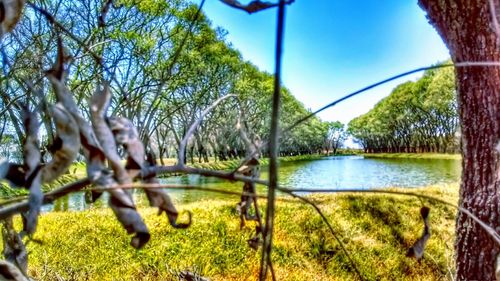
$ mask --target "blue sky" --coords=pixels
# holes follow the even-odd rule
[[[328,1],[295,0],[286,10],[285,41],[282,73],[284,85],[308,108],[314,110],[360,88],[401,72],[447,60],[449,53],[441,39],[429,23],[416,1],[400,0],[364,1],[350,1],[346,0]],[[205,3],[204,11],[215,26],[219,26],[228,31],[227,40],[242,53],[244,59],[252,62],[262,70],[274,73],[274,58],[276,15],[276,8],[249,15],[245,12],[233,9],[216,0],[210,0]],[[422,74],[407,77],[372,90],[360,96],[351,99],[323,112],[318,116],[327,121],[339,120],[345,123],[371,109],[377,101],[388,95],[395,86],[408,80],[414,80]],[[241,0],[243,4],[250,0]]]

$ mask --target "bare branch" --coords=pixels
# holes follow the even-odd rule
[[[48,22],[55,26],[60,30],[62,31],[79,45],[87,52],[91,55],[98,65],[103,66],[102,60],[103,59],[91,50],[89,48],[86,43],[85,43],[78,38],[73,34],[63,25],[54,18],[49,12],[42,8],[30,2],[27,2],[27,5],[34,9],[34,10],[39,12],[41,14],[46,18]]]
[[[101,12],[98,19],[98,27],[105,27],[106,23],[105,24],[105,19],[110,7],[113,3],[113,0],[106,0],[106,1],[103,6],[101,10]]]

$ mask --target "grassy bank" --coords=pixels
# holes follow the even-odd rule
[[[366,158],[403,158],[426,159],[437,159],[456,160],[460,160],[462,155],[458,154],[451,154],[429,153],[366,153],[364,154],[360,154],[362,155]]]
[[[195,271],[214,280],[257,280],[260,254],[249,248],[245,241],[253,235],[254,224],[250,223],[240,231],[238,216],[233,209],[239,198],[233,197],[226,200],[204,201],[178,206],[182,210],[190,210],[193,214],[193,225],[184,231],[171,228],[164,216],[156,217],[156,210],[144,207],[140,211],[151,231],[152,239],[143,250],[135,250],[128,245],[130,240],[109,209],[93,209],[81,212],[46,213],[41,216],[38,229],[34,238],[41,240],[43,244],[31,243],[27,246],[30,253],[29,274],[36,279],[47,280],[149,280],[176,280],[176,272],[187,269]],[[435,280],[445,278],[453,266],[452,256],[455,209],[446,206],[425,204],[431,207],[430,220],[432,232],[424,259],[419,262],[405,256],[406,251],[419,236],[423,227],[419,212],[421,201],[411,197],[376,195],[347,195],[315,195],[311,197],[324,211],[355,262],[357,267],[366,280],[382,279]],[[277,211],[273,258],[275,270],[279,280],[355,280],[353,269],[331,233],[311,207],[300,203],[280,200],[277,205]],[[457,201],[457,186],[453,185],[444,187],[431,187],[412,190],[453,202]]]
[[[236,160],[220,161],[216,162],[200,163],[193,163],[195,164],[188,163],[188,166],[199,168],[218,170],[229,170],[237,168],[240,164],[242,160],[238,159]],[[317,160],[326,156],[324,155],[314,154],[312,155],[301,155],[295,156],[279,157],[279,162],[282,163],[288,162],[305,161]],[[269,163],[269,158],[263,158],[259,160],[261,165],[262,166],[267,166]]]

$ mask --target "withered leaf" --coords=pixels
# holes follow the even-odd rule
[[[13,264],[7,261],[0,260],[0,280],[19,281],[29,281],[29,279],[23,275],[21,271]]]
[[[120,158],[118,154],[115,140],[112,132],[106,121],[106,112],[111,99],[111,93],[107,83],[103,83],[103,87],[97,90],[91,99],[90,104],[91,119],[95,134],[98,141],[106,158],[110,164],[117,182],[120,184],[127,184],[132,182],[131,178],[124,167],[122,166]],[[129,234],[136,233],[131,241],[131,245],[136,248],[141,248],[149,241],[150,237],[149,231],[141,218],[134,205],[129,193],[121,189],[112,189],[110,192],[111,196],[109,204],[117,218]],[[105,187],[110,185],[112,179],[110,177],[102,178],[98,180],[101,181],[105,179],[110,182],[96,182],[100,185]]]
[[[28,257],[27,253],[26,248],[19,233],[14,229],[12,217],[9,217],[3,221],[2,235],[3,241],[3,254],[7,261],[13,264],[18,268],[19,268],[24,275],[27,271],[27,265]]]
[[[149,231],[139,214],[135,208],[131,208],[127,206],[122,205],[123,200],[119,199],[115,196],[113,194],[109,201],[109,205],[115,214],[117,218],[129,234],[135,234],[131,241],[131,244],[134,248],[139,249],[141,248],[149,241],[150,237]],[[123,190],[120,191],[124,192]]]
[[[106,122],[106,112],[109,106],[111,99],[111,93],[108,85],[105,81],[101,88],[96,90],[90,101],[90,109],[92,125],[98,141],[107,160],[108,160],[117,180],[119,184],[124,184],[132,182],[126,170],[121,164],[121,160],[117,152],[117,148],[113,133]]]
[[[425,206],[421,208],[420,212],[424,222],[424,230],[421,236],[413,245],[408,251],[407,254],[408,257],[415,257],[417,260],[423,257],[426,244],[431,235],[430,230],[428,219],[428,217],[430,210],[429,208]]]
[[[50,182],[54,180],[66,171],[74,160],[76,159],[80,146],[80,136],[77,124],[71,114],[66,111],[61,103],[57,104],[51,108],[52,115],[56,126],[57,138],[60,144],[58,149],[53,154],[51,162],[46,165],[42,168],[42,182]]]
[[[48,80],[50,81],[56,95],[57,101],[61,103],[67,112],[69,112],[73,117],[78,126],[79,132],[80,132],[81,144],[83,147],[85,156],[87,160],[92,159],[98,162],[98,158],[103,161],[105,158],[99,143],[89,123],[80,115],[79,110],[74,98],[65,84],[65,80],[67,75],[67,70],[64,69],[64,64],[71,57],[64,54],[64,48],[59,37],[58,39],[58,57],[51,70],[46,72]]]
[[[96,108],[96,103],[91,103],[91,109],[93,126],[97,127],[100,129],[95,132],[87,121],[79,115],[79,110],[73,97],[65,84],[65,79],[67,71],[64,70],[64,63],[68,56],[63,56],[63,48],[60,40],[58,43],[58,58],[55,63],[52,70],[47,72],[47,76],[53,87],[58,101],[62,103],[64,108],[72,115],[78,127],[80,135],[80,140],[84,155],[87,161],[87,174],[92,183],[100,187],[108,187],[116,185],[116,181],[107,170],[105,164],[106,159],[110,160],[114,169],[115,174],[120,173],[120,169],[119,158],[116,151],[112,134],[107,126],[105,122],[105,112],[107,108],[107,104],[97,104],[101,108]],[[147,228],[135,208],[135,205],[130,194],[120,189],[110,189],[109,192],[111,196],[109,204],[119,221],[127,229],[137,234],[132,238],[131,245],[136,248],[142,247],[149,239],[149,234]],[[100,100],[101,91],[106,94],[110,94],[106,84],[105,89],[97,91],[95,99]],[[129,178],[121,173],[120,179],[122,184],[130,182]],[[108,146],[103,148],[98,137]],[[101,194],[96,192],[94,200]],[[92,106],[97,109],[93,111]],[[104,151],[108,151],[107,156]]]
[[[115,137],[117,143],[123,145],[127,153],[127,169],[132,170],[136,169],[139,170],[146,166],[153,167],[156,165],[154,156],[151,154],[148,155],[148,160],[145,164],[145,150],[143,145],[139,138],[139,135],[135,127],[131,121],[123,117],[110,117],[108,120],[109,125]],[[189,219],[187,223],[177,223],[178,213],[169,195],[163,190],[158,190],[146,189],[145,192],[149,202],[150,202],[150,206],[159,208],[158,214],[161,215],[164,211],[169,219],[169,223],[175,228],[186,228],[190,226],[191,222],[191,213],[188,211],[188,217]],[[145,183],[159,183],[157,179],[153,176],[142,180]]]
[[[15,26],[18,22],[22,14],[23,9],[25,2],[24,0],[0,0],[0,38],[5,34],[11,31]]]
[[[43,199],[43,194],[41,188],[41,182],[42,184],[40,169],[40,162],[41,156],[38,141],[38,133],[39,123],[37,119],[37,115],[35,113],[25,110],[23,114],[23,119],[26,132],[26,137],[23,148],[25,171],[26,188],[30,191],[28,199],[29,209],[25,216],[24,230],[29,234],[35,233],[39,214]]]
[[[8,181],[11,185],[11,186],[18,187],[24,187],[26,183],[24,165],[10,163],[6,161],[4,161],[0,163],[0,179],[4,179]]]

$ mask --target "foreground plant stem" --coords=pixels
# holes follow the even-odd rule
[[[266,280],[267,273],[271,260],[272,244],[274,225],[276,188],[278,187],[278,164],[277,160],[279,149],[279,115],[280,99],[281,67],[284,23],[285,4],[285,0],[280,0],[278,8],[277,33],[276,44],[275,69],[274,86],[271,124],[270,135],[270,152],[269,175],[269,181],[268,198],[264,234],[264,239],[263,243],[259,278],[261,281]],[[273,280],[275,280],[274,272],[271,272]]]

